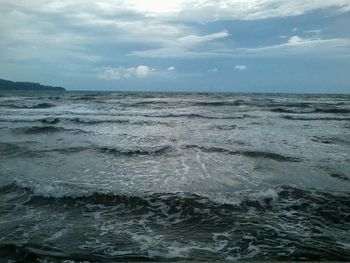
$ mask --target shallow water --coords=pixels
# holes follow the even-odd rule
[[[350,96],[340,95],[195,94],[164,93],[68,92],[64,93],[0,93],[0,260],[58,262],[64,259],[95,262],[136,261],[187,261],[292,260],[348,260],[350,256]]]

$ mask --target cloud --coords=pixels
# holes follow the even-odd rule
[[[155,49],[151,49],[139,51],[134,51],[129,54],[132,56],[146,57],[153,58],[157,57],[160,58],[171,58],[186,57],[191,58],[200,56],[205,53],[195,51],[201,46],[209,42],[213,42],[220,39],[228,37],[229,33],[225,31],[220,32],[204,35],[189,35],[184,37],[178,38],[173,41],[169,41],[166,46],[159,48]]]
[[[349,59],[348,51],[350,50],[350,39],[346,38],[332,38],[328,39],[314,38],[302,38],[298,36],[293,36],[285,43],[255,48],[245,48],[240,50],[244,55],[244,57],[277,57],[304,56],[306,55],[310,58],[325,59],[329,58],[333,59],[337,57],[344,59]],[[232,54],[238,54],[237,50],[231,50]]]
[[[326,59],[332,58],[349,59],[350,42],[350,38],[337,38],[323,39],[317,36],[310,38],[303,38],[299,36],[292,36],[284,43],[257,47],[227,48],[224,46],[212,48],[213,49],[208,48],[204,50],[172,48],[165,48],[150,50],[132,52],[130,55],[151,58],[157,58],[198,59],[221,58],[247,58],[270,57],[290,57],[291,55],[295,57],[307,55],[309,58]]]
[[[169,71],[174,71],[175,69],[175,67],[173,66],[171,66],[166,69]]]
[[[34,60],[49,63],[53,63],[58,61],[64,57],[66,61],[70,61],[74,60],[78,61],[93,62],[102,59],[99,55],[90,53],[80,44],[90,41],[87,37],[82,34],[78,34],[64,30],[57,30],[53,24],[38,17],[30,12],[25,12],[25,10],[7,8],[1,9],[3,5],[0,0],[0,15],[2,17],[0,25],[0,58],[12,61],[19,61]]]
[[[243,65],[236,65],[234,68],[235,70],[240,71],[246,71],[247,70],[247,66]]]
[[[302,15],[315,10],[324,9],[327,17],[344,12],[350,11],[350,0],[316,0],[312,1],[298,0],[175,0],[169,1],[151,0],[145,1],[133,0],[38,0],[0,0],[0,43],[1,71],[14,72],[21,67],[23,72],[34,72],[33,65],[59,77],[68,72],[76,77],[93,72],[101,79],[111,79],[159,77],[181,76],[181,72],[170,69],[175,66],[179,68],[177,61],[168,62],[172,67],[155,70],[145,65],[151,64],[159,65],[159,61],[151,61],[155,59],[218,59],[247,58],[272,57],[301,57],[306,55],[310,58],[349,59],[350,38],[345,38],[347,31],[341,28],[334,30],[334,25],[329,24],[327,30],[327,38],[320,33],[302,31],[306,29],[314,29],[304,25],[309,19],[314,19],[313,24],[328,22],[322,17],[315,19],[313,15],[304,19],[294,18],[302,23],[291,23],[288,29],[298,25],[300,30],[285,32],[271,32],[271,27],[264,25],[273,25],[281,20],[271,20],[261,23],[262,32],[255,35],[256,30],[236,30],[241,24],[240,20],[255,20]],[[133,67],[111,67],[99,68],[103,65],[125,65],[126,61],[132,65],[142,65]],[[41,69],[30,75],[42,76]],[[275,43],[271,42],[274,33],[277,34]],[[222,61],[214,61],[208,65],[217,65]],[[214,68],[207,72],[217,72]],[[285,36],[278,38],[280,34]]]
[[[126,54],[137,57],[158,58],[202,58],[231,56],[241,52],[254,53],[254,48],[245,50],[231,47],[231,51],[226,52],[224,46],[220,46],[225,38],[230,36],[229,32],[222,30],[217,32],[201,33],[192,22],[199,22],[237,20],[251,20],[300,15],[315,10],[333,7],[332,11],[341,12],[350,11],[350,0],[316,0],[312,1],[294,0],[180,0],[167,1],[151,0],[146,1],[134,0],[85,0],[72,0],[68,1],[54,0],[19,0],[15,1],[5,0],[0,0],[0,13],[2,20],[0,26],[0,56],[9,60],[23,59],[49,61],[53,63],[64,57],[67,63],[82,63],[76,61],[83,60],[91,64],[103,60],[113,60],[110,56],[106,55],[101,47],[112,45],[118,50],[119,46],[125,53],[116,55],[117,58]],[[300,44],[296,38],[291,38],[289,44]]]
[[[108,80],[116,80],[122,78],[123,76],[122,68],[105,68],[102,72],[98,74],[98,78]]]
[[[317,35],[321,34],[323,31],[323,29],[316,29],[312,30],[308,30],[304,31],[305,33]]]
[[[304,39],[298,36],[292,36],[292,37],[288,39],[288,43],[294,45],[292,44],[297,44],[303,42],[304,40]]]
[[[216,68],[212,68],[207,70],[209,71],[207,72],[213,73],[218,72],[218,69]]]
[[[212,33],[214,34],[200,35],[190,35],[176,39],[176,45],[181,46],[192,46],[208,42],[213,41],[219,39],[225,38],[229,36],[229,33],[226,31],[221,31],[223,32]]]
[[[132,14],[141,15],[148,18],[154,18],[168,20],[194,21],[225,20],[250,20],[301,15],[314,10],[334,7],[336,11],[345,12],[350,10],[350,4],[349,0],[315,0],[311,1],[299,0],[201,0],[174,0],[170,1],[150,0],[145,1],[137,0],[72,0],[68,1],[56,0],[19,0],[15,1],[3,0],[0,3],[6,4],[10,4],[15,7],[36,10],[39,12],[64,13],[85,16],[93,14],[115,15]]]
[[[142,66],[126,68],[122,67],[113,68],[111,67],[106,67],[102,69],[102,71],[96,76],[100,79],[109,80],[117,80],[123,78],[130,78],[132,77],[143,78],[147,77],[150,73],[152,69],[151,70],[148,66],[140,65]]]
[[[148,76],[150,71],[150,68],[147,66],[138,66],[135,71],[136,76],[139,78],[143,78]]]
[[[144,13],[148,16],[163,19],[176,19],[184,21],[206,21],[229,20],[253,20],[280,17],[294,16],[301,15],[314,10],[334,7],[339,12],[345,12],[350,10],[350,2],[347,0],[316,0],[312,1],[298,0],[216,0],[174,0],[170,1],[148,0],[148,2],[136,0],[125,0],[120,3],[129,3],[128,7],[135,11]]]

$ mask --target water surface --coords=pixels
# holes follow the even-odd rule
[[[304,260],[349,260],[350,253],[350,97],[343,95],[312,95],[141,93],[91,92],[68,92],[64,93],[0,93],[0,260],[58,262],[64,259],[95,262],[136,261],[175,261]]]

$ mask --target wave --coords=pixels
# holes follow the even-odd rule
[[[285,156],[280,154],[270,152],[260,151],[239,151],[238,153],[243,155],[245,156],[257,158],[265,158],[274,160],[279,161],[297,162],[301,162],[302,160],[302,159],[294,157]]]
[[[350,118],[344,117],[338,118],[340,117],[304,117],[290,116],[286,115],[288,116],[281,116],[281,118],[289,120],[294,120],[311,121],[350,121]]]
[[[238,100],[236,101],[143,101],[131,103],[126,103],[127,106],[135,107],[139,107],[151,105],[184,105],[203,106],[215,106],[213,107],[220,106],[239,106],[246,102]]]
[[[57,237],[54,241],[43,240],[36,243],[17,242],[14,246],[9,237],[0,243],[0,259],[6,257],[16,261],[24,261],[38,258],[84,260],[109,262],[133,260],[152,261],[187,260],[206,260],[210,257],[215,261],[219,258],[222,262],[229,256],[250,260],[254,259],[279,260],[347,260],[349,251],[344,234],[349,229],[350,211],[350,194],[342,192],[330,192],[284,186],[279,186],[257,190],[249,190],[237,192],[207,193],[174,192],[168,193],[146,193],[140,194],[119,192],[98,188],[92,185],[74,184],[62,182],[42,183],[27,180],[17,181],[0,188],[0,198],[11,196],[12,204],[18,212],[27,211],[36,217],[37,211],[44,211],[43,222],[37,221],[39,226],[43,226],[43,231],[47,231],[47,213],[53,213],[53,218],[59,218],[58,223],[54,222],[54,228],[67,229],[70,234]],[[89,231],[88,237],[98,242],[80,242],[82,235],[72,235],[71,230],[82,229],[81,221],[87,225],[82,227]],[[41,236],[49,238],[58,232],[49,230],[48,233],[38,232]],[[114,237],[122,237],[127,243],[113,242]],[[32,233],[32,221],[29,221],[29,228],[26,233]],[[58,244],[72,244],[75,250]],[[179,233],[186,243],[177,242]],[[264,250],[264,256],[251,252]],[[55,242],[57,248],[50,247],[51,242]],[[232,247],[236,247],[237,251],[233,254]],[[177,248],[180,253],[171,253]],[[23,212],[18,215],[23,218]],[[169,246],[169,250],[162,249]],[[331,231],[332,235],[326,235]]]
[[[34,109],[43,109],[55,107],[55,105],[50,103],[42,103],[38,104],[27,108]]]
[[[318,113],[331,113],[338,114],[336,113],[343,114],[350,113],[350,109],[340,108],[318,108],[313,111],[313,112]]]
[[[63,97],[55,96],[51,96],[46,99],[53,100],[61,100],[62,98]]]
[[[210,127],[221,130],[233,130],[238,128],[238,126],[234,124],[230,125],[214,125]]]
[[[313,136],[311,139],[312,141],[325,144],[346,144],[350,145],[350,138],[333,137],[321,136]]]
[[[159,145],[161,146],[145,147],[126,148],[112,147],[102,147],[98,146],[86,147],[76,147],[63,149],[59,149],[47,150],[50,151],[58,151],[63,153],[68,152],[70,153],[87,150],[93,150],[102,153],[121,155],[155,155],[153,156],[163,155],[171,152],[175,150],[174,146],[168,145]],[[232,155],[242,155],[247,157],[269,159],[282,162],[301,162],[302,159],[294,157],[285,156],[277,153],[261,151],[228,150],[228,149],[217,147],[208,147],[193,145],[183,145],[179,148],[184,149],[198,149],[205,152],[214,153],[222,153]]]
[[[205,101],[191,102],[191,104],[198,106],[240,106],[246,103],[246,102],[241,100],[237,100],[235,101]]]
[[[43,153],[47,153],[54,152],[62,154],[70,154],[79,153],[85,151],[91,150],[93,148],[91,147],[77,146],[75,147],[57,148],[45,150],[38,150],[35,152]]]
[[[183,148],[198,149],[204,152],[217,153],[223,153],[233,155],[241,155],[254,158],[258,158],[271,159],[276,161],[285,162],[300,162],[303,160],[302,159],[294,157],[285,156],[277,153],[263,151],[259,151],[237,150],[232,150],[224,148],[218,147],[209,147],[194,145],[185,145],[181,147]]]
[[[41,122],[47,124],[56,124],[60,122],[61,120],[60,118],[56,117],[47,117],[49,118],[45,118],[35,119],[37,118],[32,119],[16,118],[0,119],[0,122],[20,123],[28,123]]]
[[[344,181],[349,181],[350,179],[349,177],[343,174],[339,173],[331,173],[330,176],[337,179]]]
[[[64,182],[40,182],[33,179],[17,178],[15,181],[7,185],[0,187],[0,195],[16,191],[25,192],[31,195],[31,202],[36,202],[37,199],[54,199],[84,201],[84,203],[95,203],[114,204],[119,203],[140,204],[149,205],[160,200],[172,205],[191,206],[219,206],[246,209],[253,207],[257,209],[269,209],[278,202],[282,200],[287,201],[293,200],[291,205],[299,207],[303,210],[309,208],[311,204],[304,204],[294,201],[313,200],[312,204],[319,209],[325,209],[322,205],[330,205],[329,200],[337,200],[340,207],[346,208],[350,213],[350,193],[340,192],[328,192],[312,189],[303,189],[285,185],[281,185],[269,188],[258,190],[245,190],[233,192],[206,192],[200,193],[177,191],[179,192],[139,192],[135,193],[125,192],[121,192],[110,189],[102,188],[92,184],[80,184]],[[346,221],[350,214],[341,220]]]
[[[67,259],[67,255],[66,255],[61,251],[56,250],[58,249],[54,249],[48,247],[44,248],[41,246],[33,244],[27,244],[23,245],[8,243],[10,244],[0,244],[0,259],[4,260],[4,262],[57,262],[56,260],[61,259]],[[77,257],[76,260],[80,260]],[[54,260],[56,261],[50,261]]]
[[[85,115],[93,115],[91,116],[106,115],[116,117],[137,117],[158,118],[193,118],[214,119],[235,119],[254,118],[258,118],[255,116],[253,116],[245,114],[241,114],[237,116],[232,115],[220,114],[214,114],[210,112],[206,113],[194,113],[190,112],[170,113],[139,113],[117,112],[116,112],[108,114],[106,113],[99,114],[95,113],[95,114],[88,113],[84,114],[80,113],[80,114]]]
[[[64,118],[56,117],[47,117],[49,118],[29,119],[23,119],[18,118],[8,119],[0,119],[0,122],[21,123],[31,123],[40,122],[46,124],[56,124],[61,122],[66,123],[71,123],[91,125],[101,124],[108,123],[120,124],[143,125],[154,125],[173,126],[173,124],[169,122],[162,121],[144,120],[121,119],[102,119],[84,118],[76,117],[70,118],[62,117]]]
[[[84,201],[84,203],[101,203],[108,204],[127,203],[130,205],[135,205],[140,204],[149,205],[158,200],[160,200],[172,205],[187,205],[203,206],[204,203],[207,206],[227,206],[245,208],[253,207],[262,209],[270,207],[272,203],[278,200],[282,191],[285,186],[256,191],[224,192],[195,193],[178,191],[179,192],[146,192],[148,191],[134,193],[128,192],[118,191],[101,187],[91,184],[82,184],[63,182],[58,181],[49,183],[45,182],[40,182],[34,179],[26,179],[22,177],[18,177],[15,181],[7,185],[0,187],[0,195],[18,191],[23,194],[23,189],[26,195],[30,195],[31,198],[29,202],[35,202],[40,199],[46,199],[49,201],[52,199],[59,199],[69,201]]]
[[[135,147],[127,148],[107,146],[89,145],[91,146],[82,146],[74,147],[58,148],[30,151],[27,147],[25,152],[33,152],[33,154],[38,154],[51,152],[55,152],[63,154],[67,154],[76,153],[84,151],[94,151],[100,153],[106,154],[121,155],[129,156],[142,155],[147,155],[158,156],[163,155],[174,152],[177,148],[171,145],[163,145],[143,147]],[[252,158],[259,159],[268,159],[281,162],[301,162],[304,161],[300,158],[295,157],[287,156],[277,153],[265,151],[237,150],[233,150],[220,147],[209,147],[197,145],[189,145],[187,144],[180,146],[180,149],[196,149],[204,152],[211,153],[221,153],[229,155],[240,155]],[[23,152],[21,147],[14,144],[0,144],[0,148],[4,153],[9,152],[7,153]]]
[[[44,246],[33,243],[29,243],[21,244],[17,242],[16,244],[9,243],[7,244],[0,244],[0,259],[6,262],[47,262],[54,263],[65,262],[74,263],[87,262],[85,263],[94,262],[110,262],[106,256],[101,256],[95,255],[91,253],[77,253],[67,254],[67,252],[56,247],[51,247],[46,244]],[[141,262],[147,262],[151,260],[150,257],[139,255],[124,255],[120,256],[113,256],[113,261]]]
[[[127,124],[140,125],[159,125],[172,126],[171,123],[165,122],[154,121],[146,120],[141,120],[121,119],[99,119],[79,118],[66,118],[62,121],[77,123],[78,124],[87,124],[92,125],[96,124],[111,123]]]
[[[139,101],[141,102],[127,103],[126,102],[126,106],[131,107],[139,107],[151,105],[167,105],[172,103],[169,101]]]
[[[40,120],[42,123],[51,124],[56,124],[60,122],[60,119],[58,118],[51,117],[49,118],[42,119]]]
[[[120,154],[127,155],[161,155],[173,150],[173,147],[168,145],[160,146],[146,147],[142,147],[131,149],[124,148],[108,147],[97,147],[96,149],[101,152],[104,153]]]
[[[55,107],[55,105],[50,103],[38,103],[40,104],[30,105],[32,106],[18,105],[14,104],[2,105],[3,106],[14,109],[45,109]]]
[[[32,151],[29,146],[25,143],[20,143],[26,145],[19,145],[12,143],[8,143],[0,142],[0,153],[1,151],[0,159],[3,158],[23,157],[41,157],[43,156],[41,152],[39,151]]]
[[[70,98],[73,100],[77,100],[88,101],[100,99],[100,97],[96,95],[84,95],[86,96],[76,97]]]
[[[309,108],[312,105],[309,103],[299,102],[277,102],[273,100],[259,100],[261,99],[255,100],[242,100],[238,99],[238,100],[229,101],[225,100],[213,101],[206,101],[190,102],[191,104],[201,106],[243,106],[260,107],[258,108],[265,107],[287,107],[305,109]]]
[[[66,118],[65,121],[70,122],[76,123],[79,124],[93,124],[110,123],[130,123],[130,121],[129,120],[125,120],[121,119],[120,120],[104,119],[97,119],[79,118]]]
[[[303,102],[290,102],[280,103],[280,102],[278,103],[274,102],[273,105],[277,107],[284,106],[288,107],[301,108],[307,108],[311,107],[312,104],[311,103]]]
[[[84,131],[80,129],[67,129],[62,127],[52,126],[30,126],[32,127],[27,127],[13,128],[12,130],[15,132],[29,134],[51,133],[65,132],[82,133],[89,133],[86,131]]]
[[[284,113],[303,114],[322,113],[328,113],[341,114],[350,113],[350,109],[334,108],[320,108],[305,110],[307,111],[303,110],[302,111],[293,109],[283,108],[274,108],[269,111],[280,113]]]
[[[125,148],[117,147],[97,146],[93,145],[89,146],[81,146],[60,148],[56,148],[41,150],[30,150],[30,148],[16,145],[11,143],[0,143],[0,150],[4,156],[21,156],[25,155],[36,156],[42,156],[43,153],[48,153],[72,154],[87,151],[92,151],[100,153],[108,154],[129,156],[142,155],[150,155],[154,156],[163,155],[174,150],[173,146],[166,145],[143,147]]]
[[[298,114],[298,113],[300,114],[311,113],[314,111],[303,111],[283,108],[274,108],[269,111],[280,113],[293,113]]]
[[[190,118],[194,118],[213,119],[237,119],[252,118],[252,116],[244,114],[240,116],[220,115],[201,114],[199,113],[182,113],[174,114],[176,113],[172,114],[146,114],[134,115],[137,116],[151,117],[170,118],[179,118],[183,117]]]
[[[25,123],[38,122],[42,120],[34,119],[18,119],[20,118],[8,119],[2,118],[1,120],[0,118],[0,122],[4,122],[19,123]]]
[[[28,148],[22,147],[24,146],[19,146],[13,143],[8,143],[0,142],[0,147],[1,157],[10,156],[15,155],[21,152],[28,151]]]

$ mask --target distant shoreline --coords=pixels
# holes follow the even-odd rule
[[[17,82],[1,79],[0,80],[0,91],[66,91],[66,89],[62,87],[58,87],[42,85],[40,83],[24,82]]]

